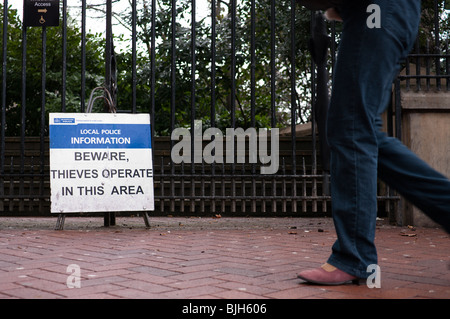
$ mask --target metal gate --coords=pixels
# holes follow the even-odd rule
[[[14,19],[8,0],[4,0],[2,10],[2,72],[0,149],[0,213],[8,215],[40,215],[49,213],[48,107],[50,98],[60,97],[60,112],[68,112],[68,82],[74,74],[71,70],[72,64],[79,64],[79,112],[85,112],[85,104],[90,88],[86,81],[95,82],[90,75],[87,45],[91,38],[86,26],[90,10],[102,11],[104,19],[100,27],[104,40],[103,62],[104,77],[95,85],[105,87],[112,94],[119,112],[149,112],[153,123],[152,136],[154,154],[155,198],[156,213],[171,214],[225,214],[270,216],[279,215],[304,216],[330,213],[331,200],[328,189],[327,159],[319,129],[323,118],[317,108],[327,102],[329,81],[339,37],[339,24],[324,22],[322,17],[299,7],[294,0],[281,4],[271,1],[245,1],[245,8],[234,0],[225,3],[212,0],[207,15],[208,39],[198,37],[204,29],[198,22],[197,0],[179,1],[162,1],[169,9],[158,6],[156,1],[131,1],[129,20],[130,40],[128,67],[124,69],[123,57],[116,51],[113,24],[116,2],[106,0],[98,7],[81,0],[69,8],[66,0],[60,0],[60,26],[56,27],[59,44],[58,72],[53,71],[55,61],[48,59],[49,27],[23,27]],[[260,174],[261,163],[174,163],[170,154],[176,142],[168,135],[183,124],[193,134],[199,117],[210,127],[227,127],[235,129],[245,124],[244,128],[257,127],[279,128],[279,166],[276,174]],[[430,7],[434,12],[434,41],[425,54],[416,52],[410,57],[428,64],[427,74],[403,75],[397,81],[437,80],[440,89],[449,90],[449,68],[448,39],[443,42],[439,27],[442,21],[443,1],[434,1]],[[378,202],[380,215],[393,216],[400,198],[380,181]],[[29,58],[40,54],[39,106],[29,104],[29,94],[37,89],[30,86]],[[319,41],[325,39],[329,53],[322,62],[313,60],[306,42],[311,38]],[[140,38],[144,32],[148,46],[147,83],[141,84],[142,65],[138,65]],[[400,131],[400,109],[393,103],[387,114],[387,129],[393,136]],[[74,58],[68,43],[68,33],[75,24],[79,30],[80,55]],[[190,88],[177,77],[181,63],[178,58],[188,53]],[[279,65],[280,30],[286,31],[283,57],[292,63]],[[199,59],[206,59],[208,71],[207,83],[199,81]],[[264,16],[268,20],[266,48],[261,47],[261,20]],[[31,34],[40,33],[40,52],[31,52]],[[218,114],[220,99],[228,99],[227,115]],[[53,92],[48,92],[48,82],[56,77],[61,87]],[[13,34],[20,36],[21,53],[11,46]],[[128,102],[121,102],[121,86],[129,86]],[[11,100],[12,85],[21,90],[20,99]],[[229,94],[224,97],[219,90],[219,81],[223,85],[225,77]],[[306,70],[299,70],[297,59],[305,59],[310,64]],[[199,105],[200,95],[207,91],[209,106]],[[80,13],[77,19],[68,20],[68,11],[75,9]],[[166,14],[168,30],[163,30],[158,19]],[[265,97],[268,107],[261,110],[258,98]],[[248,100],[243,108],[239,92],[245,92]],[[21,75],[12,73],[19,57]],[[190,106],[180,111],[180,99],[185,99]],[[305,80],[308,87],[307,94],[298,90]],[[243,9],[248,29],[242,31]],[[160,83],[160,72],[166,73],[166,82]],[[147,98],[144,106],[139,98],[143,91]],[[229,58],[225,67],[222,58],[224,51]],[[248,41],[244,46],[240,37],[243,33]],[[305,35],[291,30],[308,29]],[[257,55],[266,49],[267,59]],[[168,63],[170,69],[161,69],[162,63]],[[264,86],[266,94],[260,96],[259,89]],[[247,123],[238,117],[247,113]],[[165,47],[167,56],[156,50]],[[37,123],[37,128],[31,133],[29,127]],[[241,77],[245,68],[247,77],[244,82]],[[147,30],[140,24],[145,17]],[[395,98],[401,89],[392,91]],[[188,123],[180,124],[184,118],[189,118]],[[261,111],[267,117],[260,121]],[[184,12],[189,17],[179,20]],[[167,95],[158,94],[166,88]],[[224,34],[228,35],[227,42],[222,39]],[[424,46],[418,41],[418,51]],[[281,71],[287,76],[281,81]],[[202,56],[206,47],[209,55]],[[11,79],[21,78],[18,83]]]

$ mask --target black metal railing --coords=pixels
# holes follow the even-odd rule
[[[196,0],[186,2],[190,7],[189,44],[190,89],[187,108],[180,108],[185,82],[179,78],[180,56],[186,54],[180,47],[180,20],[177,0],[165,1],[170,4],[170,28],[163,44],[161,33],[166,32],[158,24],[163,9],[154,1],[131,1],[130,31],[131,55],[127,69],[129,77],[122,79],[124,64],[118,65],[124,54],[115,51],[115,38],[112,30],[115,2],[106,0],[102,9],[105,17],[103,62],[104,70],[103,86],[111,92],[119,112],[149,112],[151,116],[154,157],[155,207],[158,212],[173,214],[177,213],[290,214],[296,215],[328,213],[331,200],[327,187],[328,175],[320,147],[322,141],[317,133],[321,118],[317,118],[315,110],[319,89],[317,64],[312,60],[306,43],[319,20],[315,14],[299,7],[294,0],[281,4],[271,1],[248,1],[248,19],[245,46],[236,33],[242,27],[236,0],[229,0],[227,16],[219,16],[217,0],[210,0],[209,26],[208,73],[197,68],[200,57],[199,39],[202,28],[196,24]],[[30,28],[22,27],[21,100],[11,102],[7,97],[11,64],[8,30],[13,27],[8,20],[10,10],[8,0],[3,0],[1,117],[0,140],[0,212],[11,214],[41,214],[49,211],[48,108],[47,91],[49,63],[47,53],[47,27],[41,27],[41,57],[40,108],[31,110],[27,97],[31,89],[28,79],[27,58],[30,54],[27,40]],[[280,137],[280,165],[277,174],[265,175],[259,173],[260,164],[176,164],[171,160],[170,152],[176,142],[164,135],[185,124],[193,133],[197,118],[206,119],[209,127],[257,127],[279,128],[285,134]],[[411,55],[406,66],[406,74],[400,76],[397,81],[405,81],[408,90],[416,82],[415,89],[424,89],[420,81],[425,81],[427,89],[433,80],[439,89],[448,91],[450,78],[448,44],[443,43],[439,27],[442,17],[436,14],[434,21],[435,49],[423,53],[423,45],[418,41],[418,50]],[[87,20],[90,7],[84,0],[76,8],[80,13],[79,23],[81,52],[77,60],[80,65],[78,112],[85,112],[87,92],[94,87],[87,83],[89,70]],[[55,28],[61,29],[60,108],[61,112],[74,111],[67,101],[68,80],[71,75],[68,64],[76,64],[68,52],[68,11],[67,0],[61,0],[61,25]],[[391,213],[400,198],[380,182],[379,199],[380,214]],[[326,23],[326,33],[331,35],[326,73],[331,74],[338,40],[339,24]],[[144,74],[139,63],[140,36],[144,35],[150,51],[146,52],[149,67]],[[278,51],[280,30],[289,30],[285,39],[289,44],[283,57],[291,63],[281,65]],[[261,10],[266,10],[263,16],[268,19],[266,48],[261,48],[260,33]],[[393,136],[400,126],[399,112],[390,113],[388,127]],[[29,135],[30,112],[39,113],[39,132]],[[407,71],[412,61],[421,66],[426,65],[426,72],[412,75]],[[224,74],[222,39],[224,34],[228,35],[226,70]],[[123,103],[121,85],[131,85],[130,99]],[[219,117],[224,108],[219,99],[228,99],[227,122]],[[138,30],[138,22],[146,16],[150,30]],[[244,67],[249,69],[247,80],[239,82],[239,73]],[[288,20],[276,19],[282,10],[288,10]],[[300,70],[297,59],[308,61],[308,68]],[[269,107],[263,109],[257,100],[263,95]],[[287,75],[287,84],[280,81],[280,69]],[[261,124],[257,120],[262,111],[268,120]],[[168,63],[163,52],[156,49],[167,45]],[[269,57],[263,60],[257,55],[264,49]],[[249,114],[249,122],[238,119],[241,114]],[[279,99],[282,85],[287,102]],[[244,107],[240,98],[243,91],[247,93]],[[209,107],[199,107],[200,100],[209,102]],[[21,109],[19,118],[11,116],[17,108]],[[15,133],[8,133],[13,125],[21,128]],[[206,84],[208,97],[199,94]],[[163,95],[159,93],[165,87],[169,87],[169,94]],[[209,84],[199,83],[199,73]],[[443,9],[438,5],[442,1],[435,1],[437,11]],[[160,74],[164,72],[170,78],[161,79]],[[260,89],[261,80],[265,86],[264,94]],[[298,91],[302,84],[308,93]],[[188,121],[180,122],[180,118],[189,117]],[[166,63],[170,66],[170,72],[164,69]],[[309,125],[305,133],[298,132]],[[224,32],[225,20],[229,28]]]

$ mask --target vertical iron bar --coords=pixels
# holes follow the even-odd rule
[[[275,61],[276,53],[275,51],[276,47],[275,43],[276,39],[275,32],[276,24],[276,20],[275,13],[276,15],[275,5],[275,1],[271,1],[271,39],[270,43],[271,49],[271,55],[270,59],[271,69],[271,127],[274,128],[276,124],[275,112],[276,94],[275,86],[276,74],[276,70]]]
[[[236,126],[235,119],[236,97],[236,40],[236,0],[231,0],[231,115],[232,127],[234,130]],[[233,160],[231,164],[231,178],[232,206],[231,211],[234,213],[236,210],[236,203],[235,199],[236,195],[236,188],[234,174],[235,176],[235,161]],[[233,145],[235,142],[233,136]],[[234,160],[234,154],[233,157]]]
[[[201,203],[201,213],[204,213],[205,211],[205,198],[204,200],[205,192],[205,177],[204,179],[205,174],[204,161],[202,161],[201,166],[201,198],[202,196]],[[193,176],[192,179],[194,179]]]
[[[155,104],[156,100],[155,96],[156,70],[156,50],[155,46],[156,30],[155,24],[156,18],[156,0],[151,0],[151,48],[150,52],[151,74],[151,80],[150,87],[151,91],[150,104],[150,114],[151,136],[152,160],[154,164],[155,153],[154,149],[155,129]],[[161,198],[160,202],[161,212],[164,212],[165,201],[164,200],[164,188],[165,184],[164,173],[164,161],[162,156],[161,161],[161,177],[160,181],[161,193]]]
[[[430,87],[430,77],[429,77],[431,73],[431,58],[429,57],[427,57],[425,63],[425,73],[427,77],[426,78],[426,90],[429,91]],[[430,47],[429,41],[430,43],[429,39],[427,39],[426,44],[426,54],[428,55],[430,54],[430,50],[429,45]]]
[[[105,43],[106,41],[105,56],[106,60],[105,61],[105,86],[107,90],[111,92],[111,81],[112,77],[111,70],[112,45],[112,0],[106,0],[106,36]]]
[[[81,33],[81,112],[84,113],[85,111],[86,88],[86,74],[85,76],[86,68],[86,51],[85,47],[86,41],[86,0],[82,0],[82,4]]]
[[[226,205],[225,198],[226,193],[225,186],[225,161],[223,161],[222,164],[222,168],[221,185],[221,193],[222,197],[221,206],[221,212],[224,213],[225,213],[225,203]]]
[[[417,39],[415,44],[417,56],[416,57],[416,86],[417,84],[416,90],[419,91],[421,90],[421,81],[420,76],[421,72],[420,59],[419,55],[420,51],[420,48],[419,39]],[[396,116],[397,118],[397,115]]]
[[[216,97],[216,87],[215,89],[216,83],[216,0],[211,0],[211,103],[210,107],[211,121],[211,127],[215,127],[215,119],[216,113],[215,115]]]
[[[440,55],[441,53],[440,45],[440,41],[439,12],[439,2],[441,1],[435,0],[434,3],[434,19],[435,47],[435,54]],[[436,66],[435,65],[436,71],[436,86],[438,91],[442,90],[441,89],[441,78],[440,80],[441,69],[440,56],[436,56],[435,60]]]
[[[180,205],[181,205],[180,210],[183,214],[184,213],[185,203],[185,161],[181,162],[181,172],[180,189],[181,187],[180,194],[181,198]]]
[[[402,109],[400,91],[400,80],[396,77],[394,86],[395,90],[395,129],[396,133],[395,137],[400,140],[402,140],[401,127],[402,118],[401,117]]]
[[[311,83],[312,87],[311,104],[311,116],[312,138],[312,175],[316,175],[317,171],[317,166],[316,131],[316,119],[315,115],[316,93],[316,65],[312,58],[311,60]],[[316,177],[312,177],[312,196],[314,197],[317,195],[316,190],[317,192],[316,186],[317,182]],[[311,32],[313,32],[315,25],[315,14],[313,10],[311,13]],[[312,199],[312,211],[316,213],[316,199]]]
[[[196,155],[200,157],[200,154],[195,154],[195,146],[196,142],[203,143],[200,141],[196,141],[197,137],[195,134],[195,128],[196,106],[195,107],[196,99],[196,93],[195,95],[196,83],[195,77],[196,69],[196,5],[196,0],[191,0],[191,65],[191,196],[192,198],[190,202],[191,208],[191,212],[195,212],[195,202],[194,198],[195,194],[195,169]]]
[[[275,63],[276,55],[276,9],[275,7],[276,1],[271,1],[271,127],[275,129],[276,123],[276,67]],[[273,195],[272,204],[272,212],[276,212],[276,179],[272,177],[271,181],[272,187],[272,197]],[[271,154],[271,156],[278,156],[278,154]],[[270,143],[273,143],[272,139]]]
[[[62,15],[63,15],[62,20],[63,21],[62,26],[62,81],[61,104],[61,112],[66,112],[66,89],[67,67],[67,0],[63,0],[62,2],[63,6]]]
[[[175,201],[174,197],[175,195],[175,178],[174,180],[175,169],[174,162],[169,159],[170,169],[171,169],[170,178],[170,211],[171,213],[175,211]]]
[[[152,0],[151,17],[151,133],[152,153],[154,149],[155,125],[155,105],[156,101],[155,96],[156,78],[155,80],[156,72],[156,44],[155,46],[156,40],[156,0]]]
[[[155,163],[154,138],[155,140],[155,73],[156,75],[155,65],[156,53],[155,44],[156,30],[155,32],[156,9],[156,0],[152,0],[151,3],[151,31],[150,29],[151,34],[150,65],[150,78],[151,76],[150,85],[150,107],[149,111],[150,115],[151,142],[152,156],[152,162]],[[164,165],[163,158],[161,158],[161,177],[160,181],[161,193],[161,198],[160,202],[161,212],[165,211],[164,210]],[[145,14],[147,11],[147,6],[144,5]],[[137,33],[136,29],[134,33]]]
[[[176,86],[176,0],[172,0],[171,25],[171,131],[173,131],[175,127],[175,118]],[[173,145],[173,140],[172,143]]]
[[[45,94],[46,90],[46,51],[47,33],[45,25],[42,29],[42,57],[41,80],[42,91],[41,94],[41,121],[40,144],[40,175],[41,173],[40,182],[40,187],[39,194],[41,198],[39,202],[39,211],[42,211],[42,197],[44,194],[44,179],[43,174],[44,176],[45,162],[45,146],[44,142],[46,122],[45,115],[45,110],[46,98]]]
[[[136,90],[137,80],[136,71],[137,55],[136,50],[137,52],[136,45],[136,25],[137,19],[136,14],[137,16],[136,0],[132,0],[132,113],[136,113]]]
[[[23,176],[24,172],[25,150],[25,138],[26,116],[26,63],[27,41],[27,30],[25,25],[22,28],[22,90],[21,123],[20,162],[20,175],[21,173],[20,184],[19,195],[24,195],[24,180]],[[23,199],[21,199],[21,205],[20,210],[23,210]]]
[[[255,0],[251,0],[251,50],[251,87],[251,127],[256,127],[255,119],[256,99],[256,81],[255,77],[256,67],[256,7]],[[251,166],[252,184],[252,198],[251,209],[252,213],[256,213],[256,182],[255,178],[256,170],[256,164],[252,162]]]
[[[195,91],[196,87],[195,83],[196,63],[196,29],[195,25],[196,13],[196,0],[191,0],[191,60],[191,118],[191,163],[194,164],[195,155],[194,152],[195,137],[194,133],[195,129],[195,118],[196,114],[195,105]],[[191,165],[191,170],[194,174],[194,165]]]
[[[296,176],[296,122],[297,116],[296,109],[297,111],[296,100],[296,74],[295,61],[296,63],[295,54],[295,45],[296,41],[295,32],[295,16],[296,0],[291,0],[291,41],[291,73],[290,71],[291,76],[290,81],[291,79],[291,145],[292,157],[291,161],[292,169],[292,175]],[[296,180],[294,177],[292,180],[292,205],[291,209],[293,213],[297,213],[297,203],[296,199],[297,195],[296,188]]]
[[[210,115],[211,127],[215,127],[215,120],[216,112],[215,114],[216,98],[216,92],[215,88],[216,84],[216,47],[215,49],[216,43],[216,0],[211,0],[211,96]],[[211,166],[211,198],[212,196],[211,205],[211,211],[215,212],[216,207],[214,198],[215,196],[215,160]],[[210,138],[215,142],[215,136]],[[215,146],[214,149],[212,155],[215,155]]]
[[[195,181],[196,179],[194,178],[195,174],[195,163],[191,163],[191,178],[190,176],[191,184],[191,199],[190,201],[191,213],[194,213],[195,211]]]
[[[165,157],[161,156],[161,176],[159,184],[160,186],[161,191],[161,195],[160,208],[161,212],[164,212],[164,202],[165,192],[164,185],[165,181],[164,176],[165,178],[164,167],[164,158]]]
[[[406,75],[409,76],[411,74],[410,71],[410,60],[408,56],[406,59],[406,64],[405,69]],[[408,77],[407,76],[406,81],[406,91],[410,91],[410,78]]]
[[[170,126],[171,133],[174,129],[175,125],[175,99],[176,99],[175,95],[176,91],[176,52],[176,0],[172,0],[171,15],[171,76],[171,118],[170,122],[171,128]],[[174,181],[173,177],[171,179],[171,185],[172,183],[171,189],[172,191],[171,196],[175,196]],[[175,167],[173,162],[171,162],[171,170],[172,176],[175,174]],[[174,200],[172,200],[171,207],[171,212],[173,212],[175,208],[174,204]],[[173,149],[174,142],[175,141],[171,140],[171,149]]]
[[[251,127],[255,127],[255,117],[256,95],[256,82],[255,78],[256,64],[256,7],[255,0],[251,0],[251,24],[250,29],[251,27],[250,41],[251,41],[250,45],[251,59],[250,63],[251,67],[250,81],[251,91],[250,103],[251,111]],[[252,174],[255,168],[255,165],[252,165]]]
[[[112,54],[112,0],[106,0],[106,35],[105,40],[106,44],[105,49],[105,87],[110,93],[112,88],[111,86],[112,74],[111,70]],[[104,215],[104,226],[108,227],[115,224],[115,220],[113,211],[112,213],[106,212]]]
[[[241,181],[241,194],[242,198],[241,203],[241,213],[245,213],[246,211],[246,198],[245,200],[246,193],[245,186],[246,183],[244,175],[245,175],[245,163],[246,162],[242,163],[242,167],[241,172],[242,176]]]
[[[29,197],[32,198],[34,197],[34,175],[34,158],[35,157],[31,156],[30,163],[30,173],[31,175],[29,189]],[[34,207],[34,202],[35,201],[31,200],[29,202],[29,210],[30,212],[33,211]]]
[[[447,37],[445,48],[445,51],[447,56],[446,59],[446,70],[447,80],[446,78],[447,91],[450,91],[450,77],[449,79],[450,73],[450,63],[449,52],[450,54],[449,47],[449,41]]]
[[[9,204],[9,211],[14,211],[14,198],[12,197],[14,194],[14,178],[10,177],[9,180],[9,197],[10,195]],[[10,173],[13,174],[14,172],[14,158],[12,155],[10,158]]]
[[[285,163],[285,159],[283,156],[282,161],[282,198],[283,196],[282,205],[282,212],[285,213],[286,213],[287,209],[286,194],[287,196],[286,189],[286,178]]]
[[[231,82],[231,123],[233,130],[235,127],[235,113],[236,101],[235,97],[236,91],[236,55],[235,57],[236,51],[236,0],[230,0],[231,4],[231,62],[230,76]]]
[[[303,213],[307,212],[307,202],[306,200],[307,196],[307,192],[306,187],[307,189],[306,174],[306,170],[305,159],[306,158],[302,157],[302,175],[303,173],[302,182],[302,211]]]
[[[7,13],[8,7],[8,1],[4,0],[3,9],[3,28],[2,51],[2,87],[1,114],[0,151],[0,195],[4,195],[4,178],[3,178],[5,171],[5,141],[6,119],[6,84],[7,76],[6,72],[7,62],[7,33],[8,17]],[[3,199],[0,203],[0,210],[4,211],[3,210]]]
[[[266,212],[266,200],[264,199],[266,196],[266,181],[264,176],[263,175],[262,182],[262,186],[261,184],[262,190],[262,197],[263,197],[261,205],[261,212],[264,213]]]

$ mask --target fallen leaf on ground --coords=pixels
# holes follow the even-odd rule
[[[414,237],[418,235],[414,233],[413,233],[402,233],[399,235],[409,237]]]

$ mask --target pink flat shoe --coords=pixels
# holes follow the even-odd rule
[[[346,284],[350,282],[354,284],[359,284],[361,279],[352,275],[350,275],[339,269],[327,263],[318,268],[310,270],[306,270],[299,273],[297,277],[309,283],[317,284],[322,285],[339,285]]]

